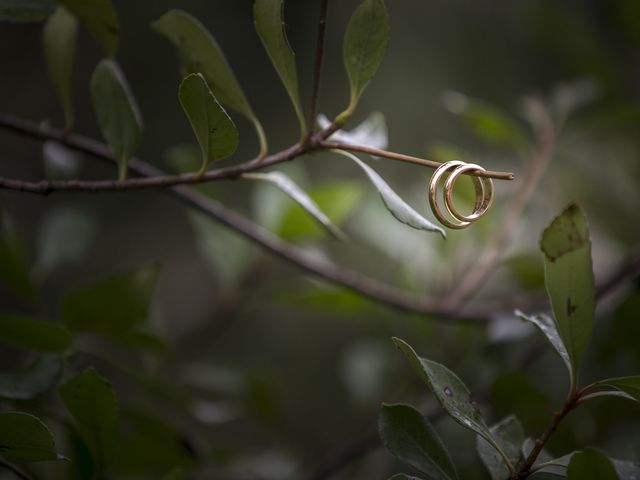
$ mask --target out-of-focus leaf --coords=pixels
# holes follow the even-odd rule
[[[91,34],[103,49],[106,55],[110,57],[114,57],[117,49],[118,41],[118,31],[119,29],[117,16],[110,0],[59,0],[60,4],[64,5],[81,23]]]
[[[340,376],[352,398],[362,405],[368,405],[380,398],[387,383],[385,379],[389,378],[389,365],[391,364],[387,348],[378,341],[370,340],[360,340],[350,345],[343,355],[340,364]]]
[[[326,215],[306,192],[287,176],[280,172],[271,172],[267,173],[249,173],[243,174],[243,178],[265,181],[269,182],[275,185],[287,195],[291,198],[333,236],[338,239],[345,240],[346,236],[339,228],[332,224],[331,220]]]
[[[385,205],[389,211],[398,221],[416,229],[440,233],[445,238],[447,237],[443,229],[427,220],[401,199],[395,191],[384,181],[380,175],[354,155],[348,152],[337,150],[333,151],[345,156],[357,163],[367,175],[378,191]]]
[[[117,437],[118,407],[114,392],[107,380],[98,374],[92,367],[73,376],[60,387],[60,395],[67,409],[74,419],[79,435],[90,451],[99,472],[103,469],[115,446]]]
[[[602,451],[592,448],[588,448],[573,455],[567,469],[567,480],[583,480],[590,478],[601,480],[620,480],[612,462]]]
[[[516,465],[521,457],[521,453],[520,448],[525,439],[524,430],[519,420],[514,416],[509,416],[504,419],[490,428],[491,433],[504,452],[510,459],[512,465]],[[493,446],[487,443],[482,437],[478,436],[476,442],[476,449],[482,461],[493,480],[503,480],[509,476],[509,471],[503,459]]]
[[[638,402],[640,402],[640,376],[629,376],[627,377],[623,377],[611,378],[599,381],[593,384],[590,389],[595,388],[608,387],[615,390],[601,390],[591,395],[604,395],[617,396]]]
[[[0,316],[0,342],[22,349],[49,352],[63,352],[72,345],[72,335],[63,327],[50,322],[46,322],[19,315],[4,314]]]
[[[18,297],[19,299],[28,304],[32,304],[35,300],[36,296],[36,290],[30,275],[29,265],[26,247],[23,240],[17,233],[14,228],[6,218],[2,218],[2,232],[0,232],[0,283]]]
[[[53,436],[45,424],[35,416],[21,412],[1,412],[0,417],[0,456],[12,461],[21,462],[32,462],[57,460],[61,458],[57,453]]]
[[[0,397],[15,400],[30,400],[46,392],[52,388],[59,378],[62,371],[62,361],[58,355],[41,355],[30,365],[24,369],[4,373],[0,373]]]
[[[555,87],[551,97],[551,105],[559,117],[564,119],[582,107],[596,100],[600,94],[598,86],[593,79],[583,79],[569,83],[564,83],[560,84]]]
[[[65,121],[65,128],[70,131],[73,127],[74,119],[72,93],[72,80],[76,49],[77,31],[77,21],[63,6],[59,6],[47,21],[43,31],[43,43],[49,74],[63,109]]]
[[[0,21],[25,22],[37,22],[43,20],[55,10],[55,0],[0,0]]]
[[[446,108],[452,113],[460,116],[480,139],[490,144],[519,148],[524,147],[527,142],[527,137],[518,122],[496,106],[484,101],[473,99],[459,92],[451,91],[443,93],[443,102]]]
[[[121,70],[113,60],[102,60],[95,69],[91,79],[91,92],[94,110],[103,136],[110,147],[118,163],[119,179],[125,179],[127,171],[127,163],[135,153],[139,145],[142,127],[142,118],[134,97]]]
[[[48,179],[71,179],[78,178],[82,165],[79,153],[67,147],[63,144],[53,140],[43,142],[43,157],[45,174]]]
[[[316,186],[309,190],[309,196],[335,225],[340,225],[348,218],[360,201],[362,193],[357,184],[346,182],[337,182]],[[282,237],[289,240],[313,237],[323,234],[323,230],[316,221],[312,220],[304,209],[297,204],[290,204],[282,213],[276,232]]]
[[[426,474],[433,480],[453,480],[458,478],[457,472],[445,447],[436,431],[424,416],[413,407],[406,405],[389,405],[383,404],[379,417],[378,425],[380,436],[384,445],[398,458],[404,462],[409,464]]]
[[[184,474],[182,469],[178,467],[176,467],[164,476],[163,475],[162,480],[184,480]]]
[[[577,373],[581,359],[590,341],[594,322],[595,292],[591,255],[591,245],[586,217],[581,209],[575,204],[571,204],[557,217],[543,233],[540,245],[545,257],[545,277],[547,290],[553,309],[556,326],[571,362],[573,387],[577,378]]]
[[[238,133],[234,124],[223,108],[219,104],[208,86],[204,77],[200,73],[187,75],[183,80],[179,89],[179,99],[184,111],[188,118],[201,148],[202,156],[202,165],[199,173],[204,173],[209,163],[216,160],[224,158],[230,155],[236,150],[238,143]]]
[[[254,4],[254,20],[256,30],[291,100],[300,125],[301,132],[306,132],[306,124],[300,100],[298,80],[294,54],[288,41],[284,29],[284,0],[256,0]]]
[[[355,145],[363,145],[371,148],[382,149],[386,149],[388,145],[388,131],[384,115],[379,112],[373,112],[360,124],[351,130],[338,130],[329,137],[328,139]],[[317,120],[319,127],[325,129],[329,127],[331,123],[327,117],[323,115],[318,115]]]
[[[350,102],[346,112],[347,118],[354,110],[364,90],[378,69],[385,55],[389,39],[389,20],[385,5],[383,0],[364,0],[353,14],[348,24],[343,45],[343,57],[350,83]]]

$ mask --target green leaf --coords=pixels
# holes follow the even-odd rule
[[[0,342],[22,349],[49,352],[62,352],[68,349],[72,343],[72,335],[63,327],[53,323],[33,319],[20,315],[2,314],[0,317]]]
[[[0,373],[0,397],[15,400],[29,400],[35,398],[51,389],[58,380],[62,371],[62,361],[58,355],[44,355],[38,357],[34,362],[24,369],[5,373]]]
[[[59,6],[49,18],[43,30],[43,44],[49,75],[64,111],[65,129],[69,130],[73,128],[74,119],[72,83],[73,69],[76,51],[77,31],[77,21],[64,7]]]
[[[116,397],[109,383],[92,368],[90,368],[72,377],[60,387],[60,395],[67,409],[74,419],[79,434],[83,441],[89,449],[99,470],[105,466],[105,462],[112,453],[116,441],[118,414]]]
[[[491,433],[502,450],[510,459],[512,465],[516,465],[521,457],[521,446],[525,440],[524,430],[519,420],[514,416],[509,416],[504,419],[490,428]],[[476,442],[476,449],[482,461],[493,480],[503,480],[509,477],[509,470],[503,459],[493,446],[488,443],[482,437],[478,436]]]
[[[346,111],[336,120],[340,126],[353,113],[364,90],[380,66],[387,49],[389,38],[389,23],[387,11],[383,0],[364,0],[356,10],[349,21],[343,45],[343,52],[344,62],[349,79],[351,92],[349,105]]]
[[[51,461],[62,458],[57,454],[53,436],[45,424],[35,416],[21,412],[1,412],[0,417],[0,456],[10,461],[23,462]]]
[[[35,22],[43,20],[55,10],[55,0],[0,0],[0,21],[25,22]]]
[[[570,356],[553,319],[547,315],[543,314],[529,316],[517,310],[514,312],[518,317],[525,321],[529,322],[536,326],[542,333],[559,355],[567,367],[570,377],[571,384],[575,385],[575,374]]]
[[[333,150],[333,152],[343,155],[351,159],[362,168],[378,191],[385,205],[391,214],[400,222],[416,229],[440,233],[445,238],[447,237],[443,229],[427,220],[401,199],[395,191],[384,181],[380,175],[354,155],[348,152],[340,150]]]
[[[543,233],[540,245],[545,257],[545,278],[547,290],[553,309],[556,326],[571,361],[572,379],[574,388],[580,361],[590,341],[594,322],[595,292],[588,227],[586,218],[582,210],[575,204],[571,204],[557,217]]]
[[[209,88],[204,77],[199,74],[191,74],[184,78],[179,88],[179,99],[184,111],[188,118],[201,148],[202,154],[202,166],[199,173],[204,173],[210,162],[227,157],[236,150],[238,143],[238,134],[235,126],[230,118],[218,102]]]
[[[380,414],[378,423],[380,436],[385,447],[391,451],[396,457],[421,471],[434,480],[452,480],[458,478],[456,470],[446,449],[436,431],[424,416],[414,408],[408,405],[389,405],[383,404]]]
[[[567,480],[583,480],[589,478],[601,480],[620,480],[612,462],[602,451],[592,448],[588,448],[573,455],[567,469]]]
[[[174,8],[166,13],[152,24],[152,28],[162,34],[176,47],[184,69],[187,73],[201,73],[217,99],[224,105],[246,116],[255,126],[261,145],[262,153],[266,153],[267,148],[266,141],[262,127],[238,82],[235,75],[216,40],[200,21],[184,11]]]
[[[599,381],[590,386],[589,390],[600,387],[609,387],[615,390],[601,390],[587,396],[592,397],[603,395],[617,396],[638,402],[640,402],[640,376],[629,376],[627,377],[623,377],[611,378]]]
[[[297,73],[294,54],[284,32],[284,0],[256,0],[254,4],[254,19],[256,30],[291,100],[299,122],[302,133],[306,132],[306,124],[303,111],[301,107]]]
[[[363,145],[371,148],[382,149],[386,149],[388,145],[388,130],[385,118],[383,114],[379,112],[373,112],[362,122],[350,131],[339,129],[328,138],[332,140],[354,145]],[[327,117],[323,115],[318,115],[317,120],[318,124],[321,129],[325,129],[330,127],[331,123]]]
[[[287,195],[290,197],[332,235],[339,240],[345,240],[346,236],[339,228],[335,226],[327,216],[307,193],[290,178],[286,175],[280,172],[271,172],[267,173],[247,173],[242,175],[243,178],[249,179],[266,181],[275,185]]]
[[[91,34],[100,45],[108,57],[114,57],[117,49],[119,28],[117,16],[110,0],[59,0],[60,4],[66,7],[83,25]]]
[[[118,163],[119,173],[119,179],[125,179],[127,170],[127,163],[137,150],[140,140],[142,125],[142,119],[137,104],[122,72],[116,63],[111,60],[102,60],[95,69],[91,79],[91,90],[93,105],[102,134],[111,149]]]
[[[182,469],[178,467],[176,467],[164,476],[163,475],[162,480],[184,480],[184,474]]]

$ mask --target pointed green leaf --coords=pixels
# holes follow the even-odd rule
[[[202,156],[202,165],[200,173],[204,173],[209,163],[216,160],[224,158],[230,155],[236,150],[238,143],[238,134],[235,126],[230,118],[217,101],[202,75],[198,73],[189,75],[183,79],[179,89],[179,99],[184,111],[188,118],[201,148]]]
[[[30,365],[27,368],[0,374],[0,397],[15,400],[30,400],[50,390],[58,380],[62,371],[62,362],[59,356],[55,355],[41,355]]]
[[[26,316],[5,314],[0,316],[0,342],[10,345],[17,348],[47,352],[63,352],[71,346],[72,342],[72,335],[63,327],[53,323],[32,319]]]
[[[0,21],[25,22],[35,22],[43,20],[55,10],[55,0],[0,0]]]
[[[509,416],[504,419],[490,428],[491,433],[502,450],[510,459],[512,465],[516,465],[521,457],[521,446],[525,440],[525,436],[523,426],[515,416]],[[493,446],[488,443],[482,437],[478,436],[476,442],[476,449],[482,461],[493,480],[503,480],[509,477],[509,470],[503,459]]]
[[[547,290],[553,309],[557,329],[571,361],[572,377],[576,381],[578,367],[591,338],[594,319],[595,291],[591,255],[591,245],[586,217],[581,209],[575,204],[571,204],[557,217],[543,233],[540,245],[545,257],[545,279]]]
[[[284,0],[256,0],[254,4],[254,19],[256,30],[293,104],[302,132],[306,132],[306,124],[300,100],[298,80],[294,54],[286,37],[284,26]]]
[[[280,172],[270,172],[268,173],[251,173],[243,174],[243,178],[266,181],[275,185],[286,194],[290,197],[332,235],[336,238],[342,240],[346,239],[345,234],[337,227],[336,227],[310,196],[290,178],[286,175]]]
[[[436,431],[424,416],[414,408],[408,405],[389,405],[383,404],[380,414],[378,423],[380,436],[385,447],[393,453],[396,457],[421,471],[434,480],[452,480],[458,478],[457,472],[445,447]]]
[[[599,381],[590,386],[589,390],[600,387],[609,387],[616,390],[601,390],[591,394],[588,396],[596,396],[605,395],[616,396],[640,402],[640,376],[630,376],[626,377],[620,377],[607,379]]]
[[[584,480],[590,478],[601,480],[620,480],[612,462],[602,451],[592,448],[588,448],[573,455],[567,469],[567,480]]]
[[[43,35],[43,45],[50,78],[63,108],[66,129],[70,131],[73,127],[74,118],[72,94],[72,77],[76,51],[77,29],[77,20],[61,5],[49,18],[44,28]]]
[[[117,429],[117,403],[115,395],[107,380],[98,374],[92,367],[71,378],[60,387],[60,394],[67,409],[74,419],[79,434],[83,441],[89,449],[99,469],[105,465],[105,460],[110,456],[115,445]]]
[[[176,467],[176,468],[172,470],[163,477],[162,480],[184,480],[184,474],[182,469],[178,467]]]
[[[378,69],[386,52],[389,39],[389,20],[385,5],[383,0],[364,0],[356,10],[349,21],[343,45],[343,56],[350,83],[351,93],[349,106],[347,110],[349,116],[353,112],[364,90]]]
[[[116,63],[111,60],[102,60],[95,69],[91,79],[91,91],[94,110],[103,136],[111,149],[118,163],[119,179],[125,179],[127,170],[127,163],[135,153],[139,145],[142,127],[142,119],[137,104],[122,72]]]
[[[103,49],[106,55],[110,57],[114,57],[117,49],[118,39],[118,19],[110,0],[59,0],[60,4],[66,7],[83,25],[91,34]]]
[[[10,461],[23,462],[50,461],[60,459],[57,453],[53,436],[45,424],[35,416],[21,412],[1,412],[0,417],[0,456]]]
[[[378,191],[385,205],[389,211],[398,221],[416,229],[440,233],[445,239],[446,237],[444,230],[426,219],[400,198],[394,190],[384,181],[380,175],[354,155],[348,152],[340,150],[333,150],[334,152],[345,156],[351,159],[362,168]]]
[[[515,314],[523,320],[533,324],[538,328],[560,356],[567,368],[569,373],[571,384],[575,384],[574,374],[571,359],[553,319],[547,315],[543,314],[528,316],[517,310],[516,310]]]

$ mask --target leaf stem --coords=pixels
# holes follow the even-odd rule
[[[328,0],[320,0],[320,12],[319,16],[317,37],[315,61],[313,80],[310,108],[309,114],[308,133],[305,141],[309,142],[314,132],[316,122],[317,108],[320,91],[321,77],[324,53],[325,36],[328,5]]]

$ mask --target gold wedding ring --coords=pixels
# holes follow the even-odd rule
[[[476,196],[473,211],[470,215],[462,215],[455,206],[452,193],[456,181],[462,173],[474,171],[484,171],[484,168],[476,164],[469,164],[456,160],[441,164],[436,170],[431,178],[429,185],[429,202],[432,210],[437,219],[444,225],[452,229],[464,229],[480,218],[487,212],[493,201],[493,183],[491,178],[472,176]],[[454,221],[446,217],[438,203],[437,197],[440,180],[446,173],[450,173],[444,184],[444,204],[447,211]]]

